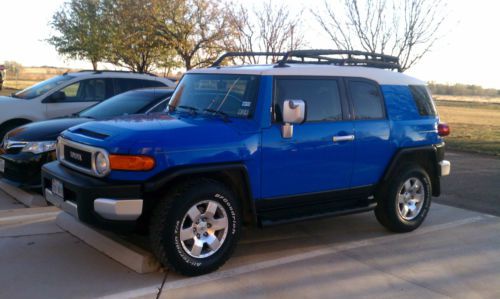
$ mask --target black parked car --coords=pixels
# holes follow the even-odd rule
[[[41,184],[40,170],[42,165],[56,159],[55,150],[56,139],[61,132],[71,127],[90,121],[107,119],[124,115],[160,112],[165,110],[173,90],[160,88],[142,89],[125,92],[84,110],[70,117],[56,119],[32,123],[16,128],[5,135],[0,150],[0,173],[4,178],[17,184],[21,187],[31,189],[38,189]]]

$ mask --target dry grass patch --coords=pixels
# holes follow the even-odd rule
[[[441,120],[448,123],[451,128],[451,135],[445,138],[449,147],[456,149],[498,155],[500,155],[500,104],[468,102],[436,101]]]

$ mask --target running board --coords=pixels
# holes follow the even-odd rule
[[[347,209],[330,212],[298,217],[294,218],[282,219],[272,220],[266,219],[260,220],[260,224],[262,227],[266,227],[303,221],[330,217],[347,215],[372,211],[376,207],[377,203],[372,203],[367,206]]]

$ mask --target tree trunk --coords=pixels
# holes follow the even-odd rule
[[[185,66],[187,71],[191,69],[192,69],[191,60],[192,57],[186,56],[183,57],[185,64]]]
[[[98,63],[98,61],[93,60],[91,61],[92,65],[94,71],[97,71]]]

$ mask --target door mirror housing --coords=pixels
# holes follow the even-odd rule
[[[66,98],[66,94],[62,91],[57,91],[53,93],[48,100],[50,100],[47,102],[52,103],[61,102],[65,100]]]
[[[283,120],[284,124],[282,125],[281,132],[283,138],[293,138],[293,124],[301,124],[305,121],[306,109],[306,103],[302,100],[285,100],[283,104]]]
[[[305,110],[306,106],[304,101],[302,100],[285,100],[283,104],[283,121],[284,123],[295,124],[300,124],[304,122],[305,120]]]

